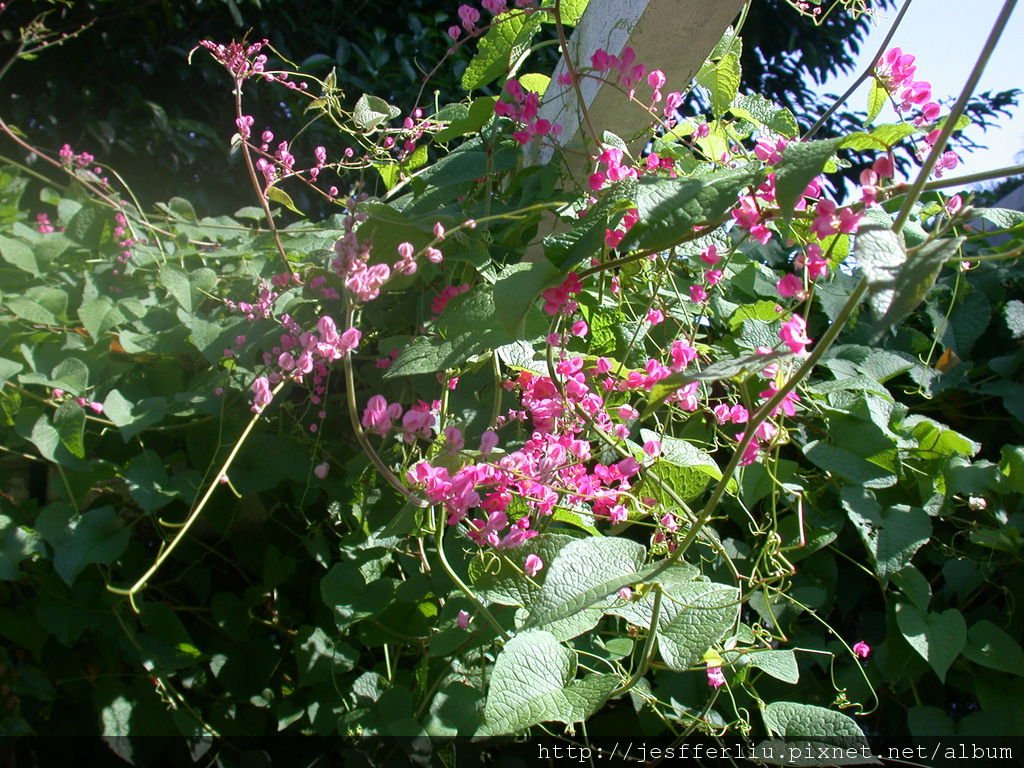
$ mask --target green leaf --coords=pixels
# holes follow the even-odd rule
[[[359,657],[358,651],[350,645],[328,635],[321,627],[304,626],[299,628],[294,641],[295,655],[299,686],[308,686],[324,680],[330,680],[353,669]]]
[[[502,328],[514,335],[520,335],[525,327],[526,315],[534,305],[541,291],[559,283],[564,275],[548,261],[537,261],[520,263],[507,266],[499,273],[494,285],[494,302],[495,316]]]
[[[160,269],[158,281],[185,312],[192,315],[199,306],[216,285],[218,275],[209,268],[200,268],[188,273],[176,266],[169,264],[165,264]]]
[[[43,547],[38,534],[34,531],[16,524],[11,518],[5,515],[0,515],[0,581],[17,581],[20,577],[20,563],[34,555],[44,553]]]
[[[779,107],[770,100],[759,94],[749,94],[738,97],[732,104],[729,111],[735,116],[749,121],[790,139],[794,139],[799,133],[799,126],[794,116],[790,110]]]
[[[22,370],[23,366],[21,363],[4,358],[0,358],[0,388],[9,379]]]
[[[545,14],[527,14],[510,12],[496,16],[489,30],[479,41],[478,51],[462,76],[461,85],[466,90],[474,90],[487,85],[507,73],[511,63],[519,58],[530,46],[533,37],[540,27]]]
[[[642,441],[660,440],[661,446],[660,460],[653,466],[653,472],[684,500],[690,500],[701,494],[712,480],[719,481],[723,475],[711,455],[685,440],[669,437],[662,437],[658,433],[644,429],[640,432]],[[658,483],[644,479],[644,489],[656,496],[664,496],[663,503],[672,504],[671,498],[661,493]]]
[[[563,0],[559,6],[560,14],[560,18],[563,24],[573,26],[578,24],[588,6],[589,0]],[[542,14],[546,17],[548,14]]]
[[[576,654],[546,631],[528,631],[516,635],[504,646],[495,663],[484,708],[484,721],[477,736],[490,736],[517,733],[531,726],[551,721],[569,724],[585,720],[605,702],[618,683],[618,675],[589,675],[579,680],[575,679],[577,667]]]
[[[989,620],[981,620],[973,625],[968,632],[966,644],[963,649],[963,655],[971,661],[980,665],[1019,676],[1024,676],[1024,653],[1019,642]]]
[[[76,516],[67,505],[55,504],[46,508],[39,516],[36,527],[41,536],[54,551],[53,568],[68,585],[72,585],[83,570],[91,564],[110,564],[117,560],[126,549],[130,538],[130,530],[123,526],[116,510],[110,506],[93,509]]]
[[[877,317],[884,317],[888,310],[895,294],[895,286],[896,278],[907,258],[906,250],[899,236],[887,226],[873,222],[868,222],[860,228],[854,243],[853,255],[863,272],[869,286],[869,304]]]
[[[643,177],[637,185],[636,206],[639,213],[639,220],[624,238],[620,250],[626,251],[639,249],[653,251],[665,250],[691,237],[695,226],[718,223],[736,203],[739,194],[760,179],[760,169],[752,165],[737,169],[716,173],[708,177],[685,177],[674,179]]]
[[[762,713],[766,727],[774,735],[780,737],[781,741],[765,742],[757,746],[758,754],[773,754],[779,757],[772,761],[780,764],[806,766],[848,764],[860,765],[869,763],[880,764],[875,758],[865,759],[862,754],[871,754],[870,748],[861,729],[854,719],[843,713],[818,706],[791,702],[773,702],[763,707]],[[855,758],[851,760],[835,759],[831,753],[832,748],[854,749]],[[819,749],[825,749],[825,755],[819,756]]]
[[[503,552],[498,560],[476,558],[470,562],[469,571],[472,584],[479,595],[496,604],[528,607],[533,604],[540,589],[536,583],[544,580],[551,569],[546,569],[532,579],[523,574],[522,565],[528,555],[535,554],[546,564],[554,563],[562,549],[578,539],[570,535],[548,532],[509,552]]]
[[[781,161],[776,167],[775,171],[777,203],[787,219],[791,217],[795,206],[810,182],[823,171],[826,165],[839,148],[843,139],[828,139],[818,141],[790,143],[783,151]]]
[[[525,91],[540,95],[544,94],[550,82],[551,78],[547,75],[536,73],[531,73],[519,76],[518,81]]]
[[[395,600],[396,580],[391,578],[377,578],[369,582],[360,571],[357,562],[348,561],[335,564],[320,581],[319,590],[322,601],[332,612],[335,622],[339,629],[345,630],[351,625],[361,620],[381,613]]]
[[[964,236],[927,242],[905,260],[888,282],[881,280],[877,271],[871,283],[872,307],[877,314],[884,304],[885,310],[879,320],[875,330],[876,341],[890,328],[897,325],[908,316],[927,296],[947,261],[955,256],[965,241]],[[857,236],[854,248],[856,254],[861,235]]]
[[[869,124],[873,122],[885,105],[888,98],[888,91],[882,86],[877,78],[872,78],[868,99],[867,117],[865,123]]]
[[[726,113],[737,96],[741,78],[740,55],[734,49],[717,61],[705,63],[697,73],[696,78],[698,83],[709,91],[712,110],[716,116],[721,116]]]
[[[107,396],[104,402],[104,414],[118,427],[125,442],[148,427],[162,420],[166,411],[166,399],[161,397],[152,397],[133,403],[126,399],[118,390],[114,389]]]
[[[1004,230],[1014,229],[1024,224],[1024,212],[1012,209],[994,208],[976,208],[972,210],[972,215],[977,218],[993,224],[997,229]]]
[[[15,316],[34,324],[56,326],[60,324],[58,318],[49,310],[37,301],[21,296],[13,296],[6,299],[4,303]]]
[[[903,421],[903,428],[909,430],[918,443],[918,448],[913,452],[928,458],[947,458],[954,455],[969,457],[975,456],[981,449],[982,445],[969,439],[939,422],[920,415],[915,415],[907,418]]]
[[[143,510],[149,513],[164,507],[178,495],[176,490],[169,486],[169,480],[165,462],[155,451],[148,450],[133,458],[128,464],[124,475],[131,496]]]
[[[897,482],[897,476],[885,460],[875,460],[861,455],[850,447],[846,447],[849,443],[844,439],[840,445],[831,444],[822,439],[807,444],[803,449],[805,456],[820,468],[868,488],[889,488]]]
[[[1000,473],[1008,487],[1015,493],[1024,493],[1024,446],[1018,446],[1006,445],[1001,450],[1001,458],[999,466]]]
[[[842,504],[868,551],[875,571],[884,584],[890,578],[909,564],[915,554],[930,538],[932,531],[931,519],[923,509],[901,505],[883,508],[876,500],[874,494],[866,489],[848,485],[841,492]]]
[[[98,343],[103,335],[110,329],[124,322],[125,318],[116,306],[112,299],[103,295],[84,301],[78,310],[78,316],[94,343]]]
[[[36,374],[26,374],[20,377],[24,383],[37,383],[56,388],[63,389],[74,395],[83,395],[88,387],[89,377],[89,370],[86,364],[77,358],[68,357],[54,367],[47,378]]]
[[[914,566],[908,566],[892,576],[892,582],[914,605],[923,611],[927,610],[932,597],[931,585],[925,576]]]
[[[903,636],[919,655],[927,661],[941,681],[945,682],[946,672],[965,646],[967,639],[966,623],[962,614],[957,610],[952,608],[940,613],[926,613],[917,607],[907,603],[898,603],[896,607],[897,624]]]
[[[533,605],[526,627],[539,627],[572,615],[601,601],[621,588],[640,580],[637,573],[646,559],[646,548],[628,539],[602,538],[587,538],[574,541],[565,546],[549,567],[548,575]]]
[[[375,96],[364,94],[357,101],[353,111],[353,121],[358,129],[364,132],[371,132],[384,123],[401,115],[401,110],[389,104],[384,100]]]
[[[499,97],[491,96],[481,96],[471,103],[465,115],[452,120],[449,124],[435,135],[435,141],[445,143],[461,136],[474,133],[484,126],[494,115],[494,106]],[[479,176],[479,165],[476,170]]]
[[[624,204],[621,197],[628,194],[623,188],[622,195],[612,195],[604,198],[588,210],[587,215],[574,223],[571,229],[546,236],[543,241],[544,253],[547,260],[559,268],[568,268],[590,258],[604,247],[605,232],[609,229],[610,217],[623,209]]]
[[[685,670],[700,661],[707,650],[721,640],[737,620],[739,608],[739,592],[731,586],[701,581],[693,581],[688,583],[670,582],[664,585],[665,594],[661,606],[661,616],[658,623],[658,643],[659,653],[670,668],[678,670]]]
[[[53,423],[60,438],[60,441],[71,454],[79,458],[85,458],[84,432],[86,419],[84,409],[73,400],[67,400],[59,406],[53,417]]]
[[[21,270],[37,277],[42,273],[33,250],[26,244],[21,241],[4,236],[0,236],[0,256],[4,261]]]
[[[276,186],[272,186],[267,189],[266,195],[269,201],[278,203],[282,205],[287,209],[299,215],[304,215],[302,211],[298,209],[294,202],[288,193]]]
[[[762,670],[771,676],[786,683],[795,684],[799,682],[799,669],[794,652],[790,650],[761,650],[748,654],[744,654],[743,658],[751,666]]]
[[[85,205],[72,217],[68,223],[64,234],[71,240],[88,249],[93,250],[99,247],[106,220],[106,213],[96,205]]]

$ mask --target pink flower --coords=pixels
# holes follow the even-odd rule
[[[661,309],[651,309],[647,314],[646,321],[652,325],[661,324],[664,320],[664,315]]]
[[[457,615],[457,627],[464,630],[468,628],[469,623],[470,619],[470,615],[464,610],[460,610]]]
[[[858,641],[852,648],[854,655],[861,659],[867,659],[872,651],[871,647],[863,641]]]
[[[720,666],[708,666],[706,671],[707,675],[707,683],[709,687],[716,689],[724,685],[726,681],[724,675]]]
[[[400,403],[393,403],[389,405],[384,397],[378,394],[371,397],[368,401],[361,420],[362,427],[370,433],[385,436],[392,426],[393,420],[399,418],[403,412]]]
[[[463,28],[468,32],[474,32],[476,23],[480,18],[480,14],[478,10],[468,5],[463,4],[459,7],[458,12]]]
[[[790,319],[784,322],[778,333],[781,340],[785,343],[792,353],[802,355],[806,353],[806,347],[813,341],[806,336],[806,323],[800,315],[794,313]]]
[[[268,378],[261,376],[256,379],[251,386],[251,390],[253,393],[253,404],[251,410],[255,413],[260,413],[271,401],[273,396]]]
[[[314,467],[314,473],[317,478],[321,480],[325,480],[328,475],[330,467],[329,463],[326,461]]]
[[[776,284],[776,289],[779,295],[784,298],[802,297],[803,293],[803,281],[797,275],[790,273],[781,278]]]
[[[690,300],[699,304],[706,302],[708,298],[707,292],[702,285],[692,285],[689,289]]]
[[[492,430],[486,430],[481,437],[480,450],[481,455],[485,457],[490,454],[493,449],[498,445],[499,439],[497,433]]]
[[[527,576],[534,577],[543,569],[544,564],[541,558],[535,554],[531,554],[526,557],[524,564],[524,570]]]

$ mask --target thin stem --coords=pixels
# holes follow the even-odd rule
[[[924,184],[923,191],[932,191],[945,188],[962,186],[1024,174],[1024,164],[1015,165],[951,178],[935,179]],[[899,185],[893,189],[898,190],[908,185]]]
[[[987,40],[955,104],[918,175],[906,198],[893,226],[894,231],[899,231],[909,218],[915,204],[923,191],[928,178],[945,149],[950,137],[954,131],[958,120],[965,110],[968,102],[976,87],[1016,4],[1016,0],[1006,0],[994,24]]]
[[[621,686],[611,693],[611,698],[620,695],[631,689],[646,673],[650,665],[653,653],[661,607],[662,591],[660,584],[655,583],[654,588],[655,595],[653,603],[649,631],[642,652],[640,664],[628,680]]]
[[[128,590],[107,585],[108,591],[129,597],[133,610],[139,611],[134,602],[134,595],[144,588],[147,582],[152,578],[181,542],[198,518],[215,491],[220,485],[219,478],[227,472],[251,432],[260,419],[260,414],[256,412],[236,441],[232,449],[221,466],[219,471],[209,485],[205,493],[167,547],[161,551],[154,562],[140,578]],[[289,380],[284,378],[275,388],[272,393],[273,398],[277,395]]]
[[[841,96],[826,111],[804,135],[804,140],[810,140],[823,126],[828,120],[852,95],[871,75],[877,62],[881,58],[910,7],[912,0],[906,0],[901,8],[887,34],[867,67]]]
[[[600,137],[593,124],[581,89],[579,76],[575,69],[562,23],[560,10],[561,0],[556,0],[553,10],[559,42],[566,68],[572,80],[573,87],[576,94],[578,103],[587,129],[596,147],[600,147],[601,143]]]
[[[407,488],[384,462],[371,444],[360,422],[355,394],[354,373],[351,358],[351,352],[346,352],[342,359],[346,390],[346,396],[351,425],[358,442],[368,458],[380,474],[394,489],[411,503],[421,508],[426,508],[430,506],[429,502],[418,497]],[[345,326],[346,330],[353,327],[354,317],[355,312],[350,299],[346,296],[346,317]]]
[[[442,513],[435,522],[435,544],[439,560],[444,571],[461,592],[471,601],[501,638],[505,640],[509,640],[509,635],[496,620],[488,609],[470,587],[464,583],[448,562],[444,547],[444,533],[446,526],[446,522]]]
[[[277,227],[270,209],[268,197],[259,183],[248,142],[242,137],[240,142],[244,159],[253,188],[258,197],[277,249],[289,274],[293,275],[294,271],[288,259],[279,234]],[[235,96],[236,118],[240,121],[243,115],[242,110],[242,80],[235,80]]]

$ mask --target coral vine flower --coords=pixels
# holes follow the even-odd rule
[[[783,341],[793,354],[800,355],[806,354],[806,347],[813,342],[806,336],[806,323],[800,315],[794,313],[790,319],[784,322],[778,333],[781,340]]]

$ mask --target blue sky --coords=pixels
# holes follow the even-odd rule
[[[1001,0],[915,0],[889,46],[898,46],[917,57],[917,79],[931,82],[935,100],[956,99],[1003,4]],[[949,176],[980,172],[1024,162],[1024,98],[1021,105],[1014,112],[1012,118],[1001,118],[998,127],[984,133],[978,129],[968,129],[967,134],[990,149],[960,154],[965,162]],[[1014,12],[986,69],[978,91],[1024,88],[1024,8],[1018,7]],[[870,37],[863,46],[856,73],[827,81],[819,90],[831,93],[842,93],[870,61],[894,19],[896,10],[876,14],[875,25]],[[851,106],[866,110],[867,86],[863,86],[851,97]],[[891,109],[880,116],[879,121],[895,119]]]

